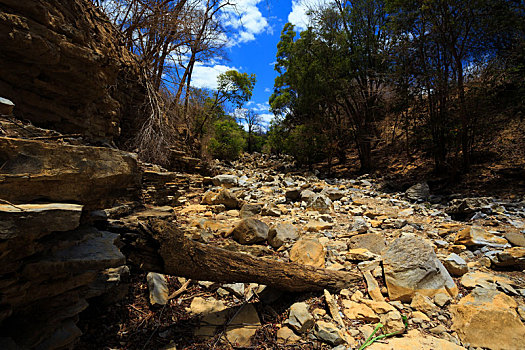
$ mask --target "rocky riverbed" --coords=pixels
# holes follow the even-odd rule
[[[285,161],[257,154],[228,165],[217,164],[215,177],[193,177],[186,187],[177,194],[177,206],[150,206],[144,212],[109,220],[111,225],[122,225],[140,216],[162,215],[173,218],[192,240],[268,259],[362,273],[362,280],[339,291],[291,294],[255,284],[194,281],[152,273],[140,277],[127,301],[138,313],[123,304],[116,309],[130,311],[129,323],[120,322],[118,335],[108,335],[112,340],[119,339],[122,348],[140,348],[144,343],[159,348],[314,348],[355,349],[363,345],[370,336],[389,335],[372,343],[368,349],[523,349],[525,342],[525,273],[525,201],[502,202],[492,198],[435,198],[425,183],[413,185],[406,193],[382,193],[380,182],[364,177],[357,179],[321,179],[312,173],[291,171],[292,167]],[[95,339],[88,329],[82,341],[83,347]],[[94,327],[99,314],[94,313],[86,326]],[[178,296],[170,299],[170,294],[181,287]]]

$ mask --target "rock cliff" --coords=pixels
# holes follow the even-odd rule
[[[142,90],[137,78],[139,70],[132,54],[119,44],[118,35],[104,15],[88,0],[0,0],[0,95],[13,101],[17,107],[17,116],[39,126],[67,133],[78,133],[91,140],[118,141],[120,135],[127,137],[137,118],[143,99]]]

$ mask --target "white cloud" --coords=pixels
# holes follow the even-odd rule
[[[267,88],[264,89],[264,92],[269,93],[273,92],[272,91],[272,89],[271,89],[267,87]]]
[[[213,65],[207,65],[200,63],[196,63],[193,72],[191,82],[191,86],[198,88],[217,89],[217,76],[229,70],[236,70],[236,68],[223,65],[219,64]]]
[[[229,46],[234,46],[238,44],[255,40],[256,35],[258,35],[264,32],[271,32],[272,29],[269,25],[267,18],[263,16],[258,7],[261,4],[265,4],[265,0],[243,0],[245,1],[240,1],[233,7],[226,7],[222,15],[223,24],[228,28],[234,31],[230,39]]]
[[[261,119],[264,123],[269,124],[274,117],[274,114],[268,113],[264,113],[266,114],[260,114]]]
[[[326,6],[332,0],[292,0],[292,10],[288,16],[288,22],[292,23],[296,28],[297,30],[302,31],[307,29],[309,23],[309,19],[307,13],[310,9],[314,9]]]

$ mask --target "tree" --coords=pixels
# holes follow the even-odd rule
[[[255,133],[260,126],[261,122],[261,118],[259,114],[252,110],[246,110],[241,111],[240,120],[241,118],[241,123],[246,125],[247,129],[247,142],[248,152],[250,153],[254,151],[255,137]]]
[[[198,137],[202,137],[204,133],[204,128],[212,116],[217,115],[217,110],[223,110],[224,103],[229,102],[239,109],[248,101],[251,99],[252,93],[256,80],[255,74],[241,73],[235,70],[230,70],[217,76],[217,81],[218,89],[213,93],[213,98],[207,99],[207,105],[205,110],[196,129]]]
[[[209,148],[212,155],[217,158],[227,160],[233,160],[238,158],[244,147],[245,142],[244,139],[244,132],[240,126],[231,118],[226,118],[215,122],[214,129],[214,136],[210,139]]]
[[[314,26],[301,33],[300,38],[296,40],[292,25],[286,24],[282,32],[278,48],[276,69],[279,74],[275,81],[274,93],[270,99],[270,104],[275,114],[284,115],[298,125],[315,118],[325,134],[329,135],[328,151],[329,161],[334,151],[338,153],[340,160],[344,160],[344,152],[348,146],[348,135],[352,136],[359,155],[362,171],[367,172],[371,170],[373,164],[371,158],[372,141],[376,135],[375,123],[384,115],[383,95],[390,67],[388,59],[389,55],[390,42],[386,32],[388,17],[382,1],[374,0],[361,0],[347,1],[337,0],[327,7],[313,11],[311,15]]]

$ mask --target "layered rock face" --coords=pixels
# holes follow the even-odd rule
[[[0,5],[0,95],[16,103],[17,115],[39,126],[54,129],[66,133],[78,133],[92,140],[113,140],[118,138],[122,127],[124,135],[137,126],[137,118],[143,99],[143,92],[138,82],[138,67],[130,53],[118,43],[118,35],[103,15],[87,0],[60,1],[56,0],[1,0]]]
[[[88,147],[13,138],[0,137],[0,200],[0,349],[8,348],[14,343],[23,348],[53,349],[67,347],[82,334],[76,325],[79,313],[88,307],[90,298],[104,294],[114,286],[120,284],[128,272],[125,258],[117,246],[119,235],[97,229],[97,222],[105,221],[103,212],[94,210],[109,207],[117,199],[136,198],[140,187],[140,174],[136,159],[133,154],[107,148]]]

